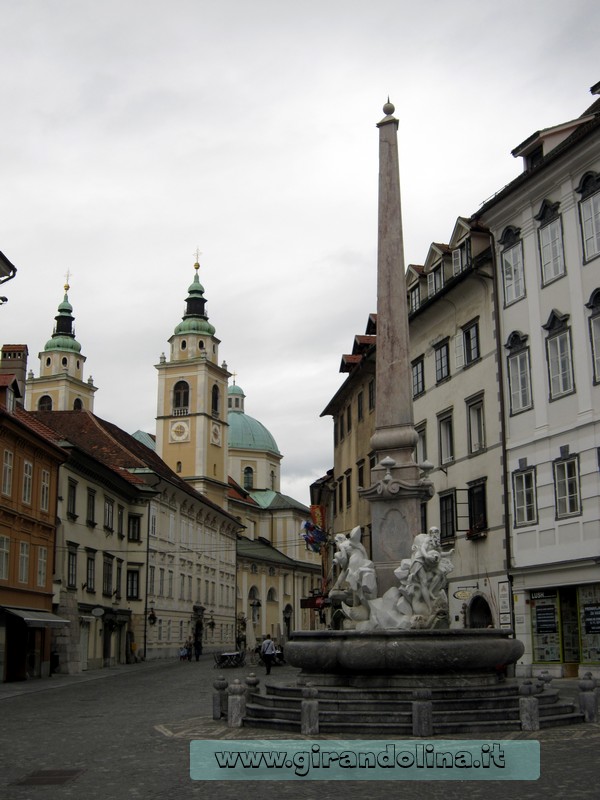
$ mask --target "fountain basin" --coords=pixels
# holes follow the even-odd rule
[[[514,663],[524,652],[523,643],[513,638],[513,631],[506,629],[436,629],[432,630],[382,631],[324,631],[294,632],[285,647],[285,659],[293,666],[301,668],[303,675],[312,680],[320,676],[345,676],[349,684],[353,676],[411,676],[447,678],[450,683],[455,678],[462,682],[465,678],[478,676],[481,680],[487,675],[495,678],[497,668]]]

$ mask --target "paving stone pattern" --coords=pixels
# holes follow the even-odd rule
[[[429,800],[493,800],[520,795],[530,798],[596,799],[600,782],[600,724],[589,724],[530,733],[500,733],[498,739],[537,739],[541,742],[542,774],[539,781],[514,784],[506,781],[456,782],[443,781],[299,782],[201,782],[189,780],[189,743],[191,739],[305,739],[313,742],[316,738],[262,729],[230,729],[223,720],[212,720],[212,685],[219,672],[215,670],[212,655],[206,654],[197,662],[157,662],[97,671],[79,676],[55,676],[47,680],[0,685],[0,799],[5,800],[176,800],[184,798],[264,800],[266,795],[282,800],[326,800],[343,796],[345,800],[390,800],[394,798]],[[269,677],[276,683],[293,681],[296,672],[292,667],[277,667]],[[253,667],[228,669],[226,679],[245,678]],[[264,682],[265,668],[256,667],[257,676]],[[574,692],[575,682],[564,684],[567,693]],[[342,737],[330,735],[317,737],[318,741]],[[350,738],[367,738],[358,731]]]

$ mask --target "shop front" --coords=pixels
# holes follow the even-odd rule
[[[567,677],[575,677],[587,671],[594,671],[600,669],[600,583],[575,586],[551,587],[529,591],[529,596],[532,660],[533,666],[551,668],[551,672]]]

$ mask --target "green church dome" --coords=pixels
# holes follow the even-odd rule
[[[81,346],[77,340],[69,336],[57,334],[47,342],[44,348],[44,351],[64,350],[77,353],[81,353]]]
[[[274,437],[262,423],[244,412],[243,401],[245,394],[241,388],[234,384],[228,388],[228,397],[235,397],[242,398],[242,403],[236,408],[228,408],[228,443],[230,448],[261,451],[267,451],[275,454],[281,455]]]
[[[174,334],[189,333],[198,333],[208,335],[214,335],[216,328],[205,319],[198,317],[189,317],[184,319],[175,327]]]

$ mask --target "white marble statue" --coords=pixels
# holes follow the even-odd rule
[[[334,560],[340,571],[337,579],[330,593],[330,597],[340,600],[343,611],[349,623],[344,627],[353,627],[359,622],[365,622],[369,620],[370,612],[369,602],[377,597],[376,575],[373,563],[369,558],[366,550],[361,541],[361,527],[355,527],[348,536],[341,534],[336,534],[335,541],[337,550],[334,556]]]
[[[448,573],[454,568],[449,557],[454,551],[442,552],[439,529],[431,528],[428,533],[421,533],[414,537],[411,557],[403,560],[395,573],[400,585],[390,588],[380,599],[363,591],[359,598],[358,608],[341,605],[344,612],[355,624],[357,630],[396,629],[430,629],[448,626],[448,599],[446,591]],[[340,541],[337,552],[342,553],[347,545]],[[365,552],[363,561],[367,561]]]

